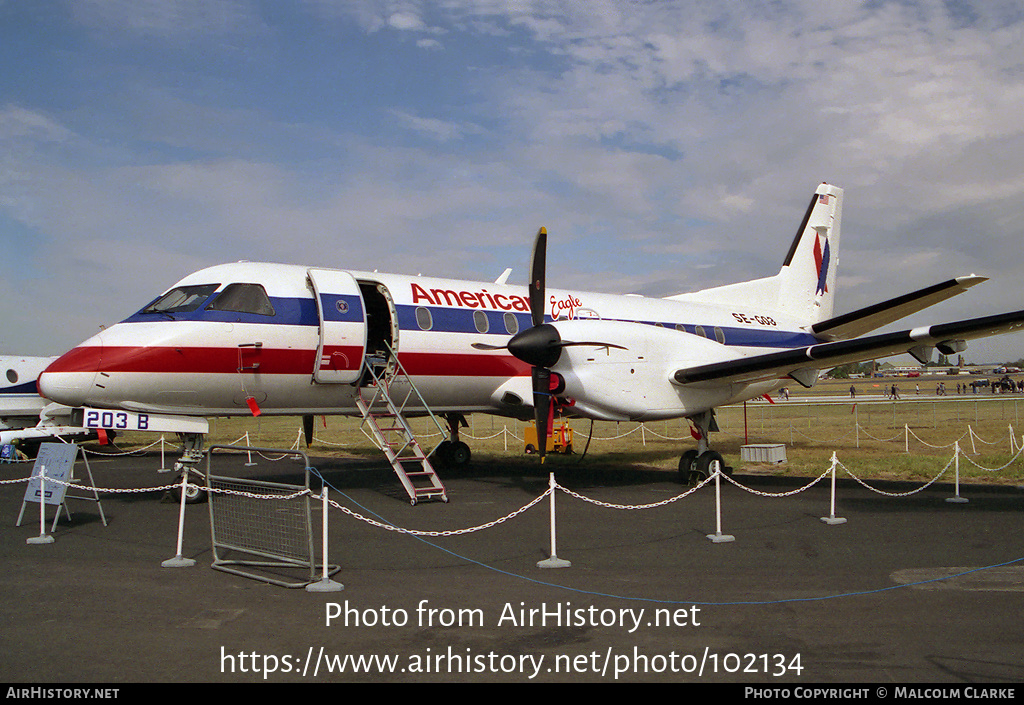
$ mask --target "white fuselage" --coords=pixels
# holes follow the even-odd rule
[[[40,376],[40,389],[47,398],[68,405],[200,416],[248,415],[252,399],[265,415],[358,414],[354,400],[365,357],[388,345],[433,411],[484,412],[527,418],[532,410],[530,367],[505,351],[476,350],[472,343],[501,344],[532,324],[525,286],[261,263],[234,263],[207,268],[185,278],[169,291],[196,292],[195,304],[161,310],[153,305],[96,335],[58,359]],[[703,387],[675,385],[670,376],[677,369],[815,343],[799,321],[766,307],[614,295],[567,290],[548,290],[545,321],[555,321],[564,339],[608,342],[626,349],[594,346],[566,347],[553,370],[565,375],[565,397],[576,415],[600,419],[637,420],[690,416],[722,404],[756,397],[786,384],[785,380]],[[259,309],[246,302],[224,310],[218,299],[231,284],[259,285],[270,302]]]
[[[0,424],[0,429],[19,428],[34,425],[40,421],[40,414],[49,402],[40,395],[36,383],[39,376],[56,358],[46,357],[10,356],[4,355],[0,357]]]

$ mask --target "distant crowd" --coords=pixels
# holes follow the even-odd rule
[[[1018,380],[1011,379],[1008,375],[1000,379],[992,381],[984,379],[956,384],[956,395],[987,393],[997,394],[1004,393],[1024,393],[1024,379]],[[899,385],[893,384],[884,386],[884,398],[897,400],[901,398]],[[936,384],[935,392],[936,396],[948,396],[946,381],[941,381]],[[856,387],[852,384],[849,389],[851,398],[856,398]],[[921,394],[920,384],[915,384],[915,395]]]

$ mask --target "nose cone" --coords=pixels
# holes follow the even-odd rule
[[[89,397],[95,387],[95,382],[102,358],[103,345],[97,336],[58,358],[43,371],[37,381],[39,392],[42,396],[52,401],[68,406],[75,407],[87,405]]]

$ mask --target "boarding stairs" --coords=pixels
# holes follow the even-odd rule
[[[429,500],[448,501],[446,491],[423,448],[411,429],[406,416],[406,409],[416,408],[418,414],[425,413],[437,426],[444,438],[446,432],[441,423],[430,411],[422,397],[394,354],[389,350],[387,356],[366,356],[366,373],[357,389],[356,403],[363,417],[361,429],[385,454],[409,496],[412,505]]]

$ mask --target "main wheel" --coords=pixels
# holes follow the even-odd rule
[[[693,479],[692,475],[698,455],[697,450],[688,450],[682,454],[679,464],[679,481],[684,484],[691,484]]]
[[[446,468],[451,464],[450,456],[452,444],[451,441],[445,440],[438,445],[433,454],[434,463],[439,467]]]
[[[460,441],[452,443],[447,455],[451,466],[456,469],[461,469],[467,466],[471,459],[471,450],[466,443]]]
[[[697,458],[695,471],[699,474],[699,478],[698,482],[710,477],[714,471],[714,464],[717,460],[724,473],[725,467],[724,459],[721,454],[715,451],[706,451]]]

